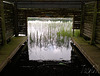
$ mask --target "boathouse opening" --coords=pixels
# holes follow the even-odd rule
[[[100,76],[100,24],[100,1],[96,0],[0,0],[0,76],[5,76],[12,75],[12,73],[16,74],[17,75],[32,75],[36,76],[40,75],[47,76],[74,76],[72,75],[81,76]]]
[[[33,60],[37,61],[41,60],[42,61],[60,61],[64,60],[66,61],[72,59],[70,58],[71,56],[71,52],[72,48],[71,47],[70,42],[72,35],[72,29],[73,19],[71,18],[46,18],[40,17],[42,18],[36,17],[29,17],[28,20],[28,35],[27,33],[28,37],[28,48],[29,56],[29,60]]]

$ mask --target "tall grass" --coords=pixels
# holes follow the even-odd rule
[[[75,37],[79,37],[80,35],[80,29],[75,29],[74,31],[74,35],[73,36]]]
[[[60,45],[68,43],[71,37],[73,37],[73,36],[72,22],[70,22],[70,21],[68,22],[63,23],[65,22],[58,22],[60,23],[53,22],[47,23],[44,25],[42,26],[46,26],[44,28],[42,27],[39,29],[40,28],[36,28],[39,30],[36,31],[37,30],[33,30],[35,31],[34,35],[32,35],[31,31],[30,34],[30,44],[35,43],[38,45],[40,42],[40,47],[42,44],[46,46],[48,44],[54,42],[56,42],[59,47]],[[80,30],[74,30],[75,32],[74,33],[75,38],[76,37],[80,36]],[[42,29],[43,30],[48,30],[45,32],[43,32],[43,34],[39,31]],[[33,27],[38,27],[34,25],[31,27],[35,26]],[[38,26],[40,27],[39,24]],[[31,36],[35,36],[33,37]]]

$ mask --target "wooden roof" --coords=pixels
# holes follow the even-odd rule
[[[5,0],[11,2],[16,2],[19,9],[20,8],[81,8],[81,6],[82,2],[86,2],[91,1],[93,0]]]

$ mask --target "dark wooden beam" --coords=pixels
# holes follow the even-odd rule
[[[17,7],[17,3],[15,1],[14,6],[14,24],[15,28],[14,26],[15,31],[15,35],[17,38],[18,34],[18,14]]]
[[[73,35],[74,37],[74,32],[76,31],[74,31],[75,19],[75,14],[73,17]]]
[[[27,37],[27,13],[25,13],[25,23],[26,29],[26,33],[25,33]]]
[[[95,33],[97,21],[97,1],[95,1],[94,13],[93,18],[93,22],[92,31],[91,44],[94,44],[95,38]]]
[[[85,13],[84,8],[84,3],[82,1],[81,10],[81,19],[80,32],[80,36],[84,35],[83,34],[82,35],[83,31],[84,19],[84,11]]]
[[[17,2],[18,8],[80,8],[81,6],[81,2]]]
[[[1,16],[1,20],[2,32],[2,41],[3,45],[7,44],[6,37],[6,29],[5,22],[4,11],[4,7],[3,0],[0,0],[0,8]]]
[[[33,1],[42,2],[51,2],[49,1],[56,2],[54,1],[59,2],[63,2],[61,1],[65,2],[63,1],[71,2],[75,2],[84,1],[85,2],[94,1],[96,0],[16,0],[17,2],[23,2],[27,1],[31,2],[29,1],[35,2]],[[14,2],[15,0],[5,0],[8,1]]]

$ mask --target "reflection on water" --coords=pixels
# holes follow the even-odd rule
[[[18,76],[32,76],[30,75],[37,76],[41,76],[39,75],[48,76],[75,76],[73,75],[78,76],[100,76],[93,66],[89,63],[79,51],[78,48],[74,47],[76,46],[72,44],[74,43],[71,43],[72,48],[71,53],[71,60],[67,61],[37,61],[29,60],[28,57],[28,51],[27,42],[26,44],[22,46],[22,47],[13,58],[11,61],[11,63],[10,63],[6,66],[2,72],[0,72],[0,76],[9,76],[13,73],[17,75]]]
[[[65,22],[61,21],[41,21],[35,20],[37,21],[28,21],[28,46],[29,56],[29,60],[58,60],[56,61],[61,60],[70,60],[72,47],[71,46],[69,40],[70,42],[70,38],[72,30],[72,22],[70,21]]]
[[[89,63],[72,42],[70,46],[70,42],[71,30],[68,30],[68,28],[70,29],[71,22],[69,22],[63,23],[58,21],[56,22],[49,21],[49,24],[47,21],[43,22],[39,21],[35,21],[33,22],[29,21],[28,23],[30,24],[28,30],[29,30],[28,35],[28,46],[27,48],[27,43],[25,43],[11,60],[9,64],[0,72],[0,76],[11,76],[12,74],[16,74],[18,76],[29,76],[33,75],[34,76],[43,76],[41,75],[46,76],[77,76],[100,76],[93,66]],[[58,60],[56,61],[44,61],[46,60]],[[34,61],[36,60],[45,60],[43,61]],[[30,56],[28,59],[28,55],[30,55]],[[52,24],[52,28],[51,26]],[[34,25],[35,24],[37,25]],[[56,26],[58,27],[55,27]],[[30,61],[29,59],[30,58]]]

